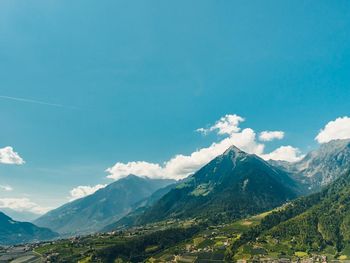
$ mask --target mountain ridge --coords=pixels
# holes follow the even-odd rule
[[[114,182],[90,195],[80,199],[75,200],[47,213],[34,221],[37,225],[50,228],[58,232],[63,235],[87,234],[96,232],[105,226],[117,220],[130,212],[134,204],[149,196],[155,191],[173,182],[173,180],[161,179],[153,179],[141,177],[134,175],[130,175],[126,177]]]
[[[58,237],[58,234],[47,228],[42,228],[28,222],[22,222],[16,221],[11,218],[2,212],[0,212],[0,244],[5,245],[11,245],[23,243],[28,243],[40,241],[53,239]]]

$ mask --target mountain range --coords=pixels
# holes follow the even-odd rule
[[[270,209],[296,197],[319,191],[325,186],[336,179],[350,167],[350,140],[335,140],[321,145],[319,149],[312,151],[301,160],[295,163],[272,161],[267,162],[253,154],[248,154],[233,146],[175,187],[150,206],[143,207],[142,211],[133,212],[104,229],[109,231],[118,228],[144,224],[171,218],[177,218],[200,217],[212,219],[216,216],[218,220],[239,218]]]
[[[97,191],[93,194],[88,196],[68,203],[47,213],[34,221],[36,225],[49,228],[59,233],[64,236],[68,235],[87,234],[96,232],[107,225],[116,221],[130,212],[134,209],[135,204],[148,197],[157,190],[174,182],[175,180],[142,178],[134,175],[129,175]]]
[[[310,152],[300,161],[293,163],[275,161],[271,161],[272,164],[281,168],[293,174],[295,178],[307,185],[313,193],[314,192],[318,191],[323,187],[335,180],[339,176],[345,172],[350,166],[350,139],[344,139],[342,140],[334,140],[323,144],[317,149]]]
[[[123,178],[88,196],[68,203],[42,216],[34,221],[34,225],[51,229],[63,236],[79,235],[125,228],[136,225],[141,225],[171,219],[201,218],[213,223],[224,222],[252,215],[275,208],[299,197],[314,193],[320,194],[322,189],[336,180],[350,168],[350,140],[336,140],[321,145],[319,148],[309,153],[300,161],[293,163],[277,161],[266,161],[253,154],[249,154],[233,146],[188,177],[181,181],[144,178],[133,175]]]

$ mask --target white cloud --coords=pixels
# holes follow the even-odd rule
[[[91,186],[79,186],[75,188],[70,191],[70,201],[72,201],[92,194],[98,190],[102,188],[106,187],[106,185],[98,184],[99,185]]]
[[[251,154],[255,154],[265,158],[292,161],[297,161],[300,157],[298,149],[292,147],[294,151],[290,150],[289,146],[284,146],[269,154],[264,154],[264,144],[257,142],[256,134],[254,130],[250,128],[246,128],[242,130],[239,126],[240,122],[244,122],[244,118],[237,115],[226,115],[209,128],[201,128],[196,130],[204,134],[215,131],[220,135],[227,135],[221,141],[212,143],[209,147],[202,148],[188,155],[179,154],[162,164],[140,161],[124,163],[118,162],[113,166],[105,170],[110,174],[106,177],[117,180],[131,174],[153,178],[166,178],[181,179],[193,173],[217,156],[221,154],[228,148],[233,145]],[[279,130],[277,135],[274,131],[273,137],[282,137]]]
[[[25,161],[20,157],[18,153],[14,151],[12,147],[8,146],[7,147],[1,148],[0,151],[0,163],[3,164],[15,164],[20,165],[25,163]]]
[[[11,186],[7,185],[0,185],[0,190],[8,191],[12,191],[13,189]]]
[[[107,177],[111,179],[118,179],[126,176],[130,174],[132,174],[142,176],[147,176],[153,178],[155,177],[160,178],[163,176],[165,176],[162,172],[162,168],[159,164],[151,163],[143,161],[135,161],[137,162],[119,163],[121,162],[116,163],[113,167],[106,169],[106,172],[111,173]]]
[[[275,139],[276,139],[280,140],[284,138],[284,132],[282,131],[264,131],[260,133],[259,138],[260,141],[271,141]]]
[[[26,211],[28,211],[37,214],[43,214],[49,211],[51,208],[41,206],[27,198],[0,198],[0,208],[9,208],[13,210],[21,212]]]
[[[248,128],[239,133],[235,133],[217,143],[212,143],[209,147],[200,149],[189,155],[178,154],[162,165],[140,161],[139,162],[117,163],[112,167],[105,170],[110,174],[106,177],[117,180],[131,174],[142,176],[147,176],[151,178],[168,178],[181,179],[194,172],[217,156],[223,153],[228,148],[234,144],[241,149],[250,153],[261,154],[264,148],[264,145],[255,142],[256,134],[252,129]]]
[[[244,121],[244,118],[241,117],[235,114],[234,115],[228,114],[218,120],[214,125],[209,128],[200,128],[196,131],[206,134],[213,131],[217,131],[218,134],[222,135],[235,133],[240,131],[239,124],[239,123]]]
[[[262,158],[266,160],[278,160],[292,162],[296,162],[300,160],[305,156],[303,155],[301,155],[301,153],[299,149],[291,146],[281,146],[272,152],[268,154],[265,154],[261,155]]]
[[[332,140],[339,139],[346,139],[350,138],[350,117],[344,116],[345,117],[340,117],[333,121],[330,121],[319,133],[316,137],[315,140],[316,140],[320,143],[326,143]]]

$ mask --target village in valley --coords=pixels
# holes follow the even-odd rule
[[[254,226],[258,225],[261,220],[267,213],[264,213],[250,218],[236,221],[232,223],[213,226],[208,226],[192,237],[173,246],[163,249],[157,246],[150,246],[145,248],[145,252],[148,256],[144,261],[149,263],[174,262],[187,263],[194,262],[201,263],[236,262],[240,263],[257,262],[289,263],[294,262],[302,263],[325,262],[347,262],[346,258],[332,259],[325,255],[309,254],[301,252],[295,252],[294,256],[284,255],[283,250],[278,253],[268,253],[264,249],[253,244],[243,246],[233,258],[228,258],[233,242],[238,239],[243,232]],[[96,257],[96,251],[105,247],[112,246],[122,240],[128,240],[159,231],[176,227],[187,227],[198,224],[201,221],[195,220],[182,221],[180,220],[170,220],[154,224],[134,228],[127,230],[114,231],[106,233],[99,233],[88,235],[22,245],[2,247],[0,250],[0,263],[10,262],[14,263],[65,262],[78,262],[82,263],[91,262],[103,262],[100,258]],[[114,262],[135,262],[131,257],[130,259],[119,257]]]

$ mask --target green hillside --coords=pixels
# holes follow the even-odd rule
[[[236,259],[242,257],[253,257],[243,252],[250,248],[259,248],[261,252],[258,256],[282,256],[291,257],[302,256],[307,257],[311,255],[323,255],[330,258],[345,259],[350,258],[350,173],[346,173],[330,185],[320,192],[297,200],[288,204],[281,209],[272,213],[264,219],[260,225],[253,228],[242,236],[233,244],[233,254]]]
[[[9,245],[23,243],[36,242],[42,240],[47,240],[57,238],[58,234],[46,228],[41,228],[31,223],[25,222],[20,222],[16,221],[4,214],[4,213],[0,212],[0,245]]]

